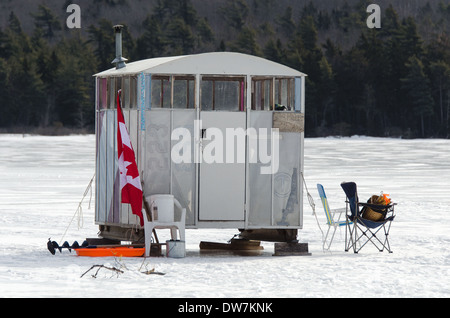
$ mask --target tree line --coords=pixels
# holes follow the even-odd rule
[[[450,5],[443,2],[433,6],[426,2],[415,16],[400,17],[392,5],[383,8],[381,28],[368,28],[366,24],[368,1],[363,0],[330,10],[317,9],[312,1],[301,7],[288,6],[279,14],[272,16],[269,10],[277,4],[272,0],[249,1],[241,0],[225,0],[214,14],[220,21],[211,24],[207,17],[201,16],[190,0],[158,0],[141,24],[141,31],[138,35],[125,27],[123,37],[124,55],[131,60],[214,51],[235,51],[260,56],[289,66],[308,74],[306,86],[306,136],[349,135],[393,136],[407,138],[450,137],[450,44],[449,31]],[[69,32],[54,12],[43,4],[31,15],[34,22],[33,32],[25,33],[14,11],[10,13],[7,26],[0,30],[0,131],[18,131],[33,128],[48,128],[52,131],[58,128],[82,129],[93,133],[94,121],[95,85],[92,74],[110,68],[115,54],[115,40],[111,21],[103,17],[83,29]],[[108,1],[97,0],[93,3],[112,6],[131,5],[126,0]],[[212,26],[222,25],[221,30]]]

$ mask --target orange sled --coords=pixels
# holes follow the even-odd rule
[[[75,249],[78,256],[91,257],[142,257],[145,252],[145,248],[140,248],[121,246],[119,247],[92,247]]]

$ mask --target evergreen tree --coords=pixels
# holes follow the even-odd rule
[[[61,66],[58,71],[55,87],[57,94],[56,96],[55,111],[57,118],[64,126],[78,128],[93,127],[94,121],[93,117],[95,100],[92,87],[95,87],[92,74],[96,69],[94,53],[89,47],[86,41],[82,40],[79,32],[77,35],[72,38],[61,41],[57,48],[59,56],[61,60]]]
[[[7,63],[5,59],[0,57],[0,83],[3,83],[0,86],[0,94],[2,101],[0,104],[0,127],[5,127],[10,126],[11,122],[11,101],[12,97],[10,94],[11,89],[9,81],[9,69]]]
[[[89,38],[89,42],[94,48],[95,55],[98,61],[98,68],[103,71],[112,67],[111,62],[115,57],[115,37],[113,31],[113,26],[111,22],[105,19],[101,19],[99,22],[99,26],[97,27],[93,25],[89,26],[88,30]]]
[[[336,113],[337,113],[335,125],[342,127],[349,125],[353,129],[347,133],[357,134],[364,134],[367,123],[367,116],[364,102],[366,89],[365,83],[368,67],[368,63],[363,51],[355,47],[342,55],[337,61],[334,66],[336,91]]]
[[[55,32],[62,30],[60,20],[56,16],[49,8],[44,5],[40,4],[38,8],[38,12],[36,14],[32,14],[35,20],[35,27],[43,30],[44,37],[45,37],[51,40],[56,36]]]
[[[23,31],[20,22],[12,11],[9,17],[9,24],[7,29],[2,33],[0,47],[6,60],[6,69],[3,73],[5,80],[5,85],[8,89],[9,102],[1,115],[6,117],[7,125],[16,126],[21,126],[40,125],[42,118],[42,107],[45,96],[43,90],[43,85],[37,73],[36,60],[32,51],[32,46],[29,38]]]
[[[402,85],[402,89],[405,94],[405,98],[407,101],[408,109],[408,113],[405,113],[405,117],[409,120],[408,126],[413,129],[417,127],[414,118],[417,117],[420,119],[420,136],[425,138],[425,119],[433,114],[433,100],[430,88],[430,83],[428,78],[424,72],[424,67],[421,61],[416,56],[412,56],[406,65],[407,69],[406,77],[401,79]]]
[[[396,126],[396,111],[395,106],[390,103],[392,92],[389,77],[390,66],[386,48],[381,36],[380,30],[374,29],[369,29],[362,34],[356,45],[358,49],[362,52],[367,62],[367,69],[364,78],[366,84],[364,98],[366,105],[366,111],[367,129],[369,134],[384,136],[390,134],[391,127]]]
[[[45,105],[45,94],[43,84],[36,71],[36,64],[30,56],[26,56],[15,64],[10,65],[15,72],[10,72],[10,76],[9,80],[11,85],[11,89],[9,93],[11,94],[11,102],[12,120],[11,124],[26,127],[33,126],[37,126],[41,124],[43,115],[44,114],[43,105]]]
[[[163,37],[163,33],[160,25],[157,18],[153,15],[149,15],[144,21],[143,26],[145,30],[142,36],[137,39],[137,44],[136,59],[144,59],[161,56],[165,54],[166,48],[166,42]]]
[[[143,22],[144,33],[137,39],[137,56],[140,58],[147,58],[165,55],[172,55],[191,54],[200,51],[206,46],[214,41],[214,34],[206,19],[198,17],[197,13],[190,0],[176,1],[163,1],[159,0],[151,13]]]
[[[239,31],[243,28],[246,23],[247,18],[249,14],[249,8],[247,4],[244,0],[231,0],[227,2],[227,4],[219,9],[219,11],[222,15],[227,24],[233,28]]]
[[[323,121],[319,118],[323,113],[324,102],[325,96],[321,96],[320,89],[320,82],[322,77],[323,65],[320,65],[323,56],[322,52],[317,43],[317,29],[313,17],[309,15],[302,18],[298,26],[296,40],[292,42],[296,44],[295,50],[289,54],[290,58],[299,58],[298,61],[299,65],[293,67],[299,69],[308,74],[306,81],[306,87],[308,94],[305,101],[309,109],[306,120],[310,122],[314,128],[318,127]]]
[[[285,56],[281,41],[279,39],[275,42],[272,38],[270,39],[269,39],[265,46],[263,51],[264,55],[265,58],[278,63],[281,63],[286,59]]]
[[[51,49],[47,42],[44,38],[42,29],[36,28],[32,40],[36,58],[37,68],[37,72],[42,82],[47,101],[44,110],[41,126],[47,127],[54,122],[54,114],[56,93],[55,86],[60,65],[60,61],[55,51]]]
[[[435,89],[432,92],[435,97],[435,104],[437,105],[435,113],[438,114],[437,125],[441,127],[440,130],[440,135],[446,137],[449,132],[449,122],[450,98],[450,66],[446,62],[442,61],[432,62],[430,66],[431,80],[432,85],[430,86]]]
[[[317,82],[317,93],[318,101],[320,104],[320,111],[322,111],[321,120],[318,127],[326,127],[329,123],[334,122],[334,109],[335,105],[334,100],[335,89],[334,74],[331,66],[328,62],[325,56],[323,56],[319,62],[320,76]]]
[[[170,45],[171,49],[171,53],[174,55],[185,55],[193,53],[193,51],[195,44],[194,36],[191,28],[183,19],[179,18],[175,18],[170,21],[167,27],[167,40]]]
[[[176,2],[175,0],[176,6],[176,13],[175,15],[183,20],[185,24],[189,25],[190,26],[196,26],[198,22],[198,20],[197,13],[190,0],[177,0]]]
[[[203,42],[210,43],[214,42],[214,38],[215,38],[213,30],[206,19],[201,17],[198,21],[197,28],[199,40],[200,44],[198,45],[201,46]]]
[[[276,19],[276,22],[279,26],[282,34],[287,37],[291,36],[295,31],[296,26],[294,21],[293,18],[293,10],[291,6],[288,6],[285,11],[283,15]]]
[[[239,52],[252,55],[261,56],[262,52],[256,40],[256,32],[252,29],[248,27],[243,27],[237,38],[235,42],[229,45],[233,51]]]
[[[8,28],[4,32],[0,32],[0,48],[1,56],[6,59],[12,58],[14,60],[22,58],[26,54],[31,53],[31,45],[29,37],[24,33],[22,29],[21,24],[14,12],[10,12],[8,23]]]

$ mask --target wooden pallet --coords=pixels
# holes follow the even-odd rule
[[[230,250],[234,251],[243,250],[263,250],[263,246],[260,246],[260,241],[248,240],[237,239],[233,239],[228,243],[205,242],[200,242],[200,249],[203,250]]]
[[[261,255],[264,249],[260,244],[262,242],[251,240],[233,239],[228,243],[206,242],[200,242],[200,254],[217,255],[227,255],[250,256],[254,256]]]

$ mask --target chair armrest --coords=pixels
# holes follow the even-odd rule
[[[339,216],[336,222],[339,222],[342,215],[342,214],[346,212],[348,210],[345,208],[341,208],[337,209],[331,209],[331,211],[330,211],[332,215],[333,221],[334,219],[334,217],[337,213]]]
[[[186,208],[183,208],[182,211],[180,223],[181,221],[184,225],[186,218]]]
[[[183,208],[179,201],[175,198],[174,197],[174,202],[176,207],[180,210],[181,210],[181,220],[179,221],[183,222],[185,221],[186,215],[186,208]]]

